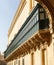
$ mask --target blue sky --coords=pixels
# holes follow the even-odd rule
[[[20,2],[20,0],[0,0],[0,51],[3,52],[4,52],[7,47],[8,41],[8,36],[7,38],[8,30],[9,28],[14,16]]]

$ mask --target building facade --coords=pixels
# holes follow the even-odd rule
[[[41,3],[39,3],[34,0],[21,0],[20,4],[15,16],[11,25],[8,32],[8,46],[5,52],[4,53],[5,60],[7,61],[7,65],[52,65],[54,64],[53,60],[54,61],[54,39],[51,38],[53,37],[50,31],[50,24],[48,16],[46,13],[46,12],[42,6],[39,4]]]

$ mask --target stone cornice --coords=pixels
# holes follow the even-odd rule
[[[8,31],[8,37],[12,31],[17,19],[20,15],[26,3],[26,0],[21,0],[20,4],[17,10],[12,22],[10,27]]]

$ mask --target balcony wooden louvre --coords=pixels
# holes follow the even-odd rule
[[[43,44],[43,46],[46,41],[48,46],[50,45],[51,36],[49,28],[49,19],[45,16],[47,15],[45,11],[40,4],[37,4],[36,6],[30,14],[23,25],[22,26],[17,34],[8,47],[4,53],[5,57],[5,60],[8,61],[13,59],[17,57],[19,57],[28,53],[30,53],[31,49],[34,49],[36,51],[37,48],[40,49],[40,45]]]

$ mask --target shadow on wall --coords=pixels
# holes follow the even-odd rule
[[[0,65],[7,65],[6,61],[2,60],[0,60]]]

